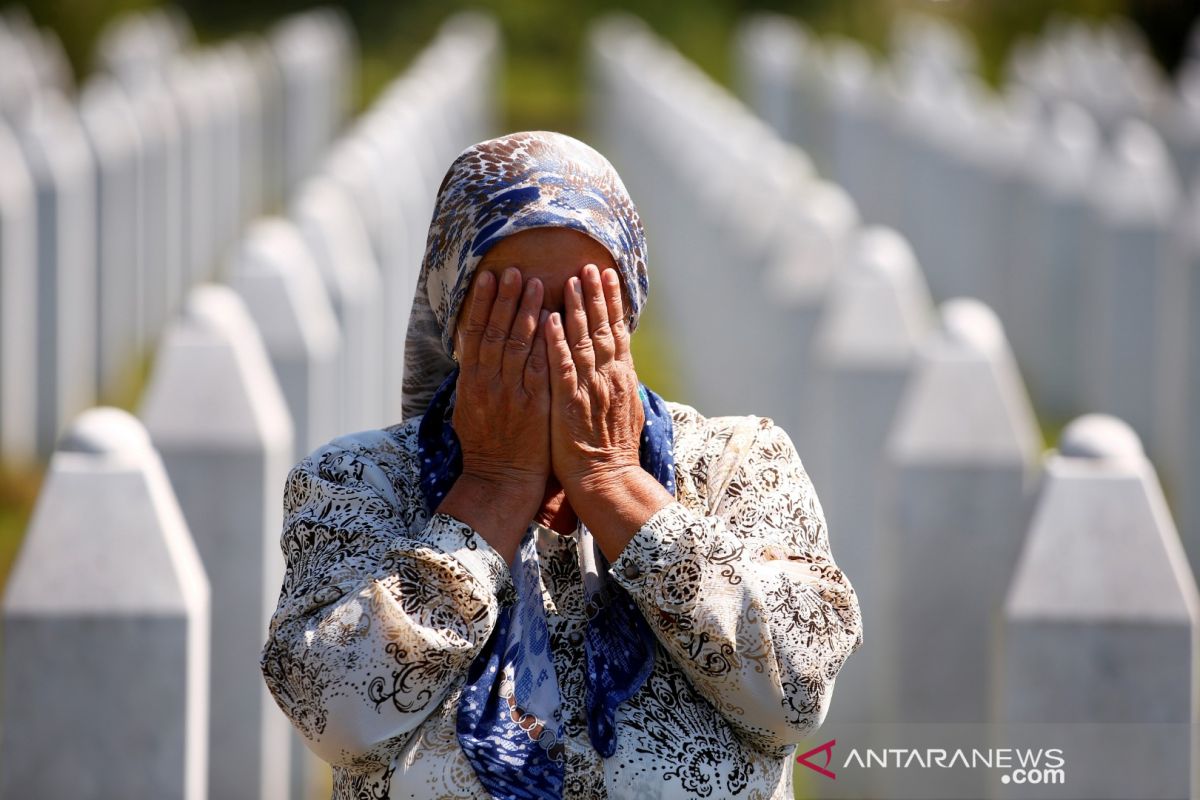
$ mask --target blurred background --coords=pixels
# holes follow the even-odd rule
[[[328,797],[328,777],[270,705],[245,718],[263,687],[243,662],[261,642],[266,619],[237,620],[248,603],[269,615],[277,595],[278,490],[288,466],[335,433],[398,422],[402,342],[434,193],[448,163],[468,143],[516,129],[557,129],[596,145],[620,170],[646,222],[655,287],[634,343],[640,377],[659,392],[708,413],[770,415],[791,434],[822,499],[834,554],[861,596],[868,644],[844,668],[825,730],[885,743],[897,724],[1127,723],[1123,737],[1080,749],[1074,768],[1092,775],[1079,796],[1200,796],[1200,619],[1194,574],[1200,558],[1200,314],[1200,6],[1190,0],[815,0],[811,2],[367,2],[63,2],[0,5],[0,586],[6,589],[0,733],[0,794],[43,797],[27,770],[70,723],[69,691],[45,714],[46,696],[80,674],[48,664],[61,646],[116,682],[154,660],[178,664],[185,708],[144,706],[146,731],[177,725],[180,742],[207,739],[210,796],[246,796],[234,787],[261,779],[263,797]],[[837,793],[801,768],[797,796],[900,796],[895,784],[842,782]],[[974,776],[925,795],[983,796]],[[141,491],[115,482],[113,458],[148,481]],[[108,608],[114,584],[159,586]],[[100,607],[123,634],[77,620]],[[1142,755],[1138,769],[1116,769],[1114,747]],[[169,634],[127,622],[148,617],[177,621]],[[210,728],[196,734],[195,704],[212,703]],[[162,763],[198,769],[185,746]],[[64,579],[77,591],[64,602],[51,588]],[[197,620],[209,618],[212,637],[196,642]]]

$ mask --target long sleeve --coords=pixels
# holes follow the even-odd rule
[[[378,770],[442,701],[456,677],[463,675],[492,632],[500,607],[512,594],[511,576],[503,557],[466,524],[441,513],[425,518],[418,491],[405,476],[403,458],[411,458],[386,431],[373,431],[338,440],[316,451],[290,471],[285,492],[282,548],[287,562],[284,582],[262,654],[261,669],[271,694],[318,754],[334,766]]]
[[[863,643],[859,603],[851,584],[832,559],[823,514],[811,482],[787,433],[766,419],[711,516],[676,501],[662,508],[637,532],[611,566],[611,576],[629,591],[661,642],[701,694],[728,720],[742,740],[764,752],[782,755],[821,725],[828,708],[836,676],[847,657]]]

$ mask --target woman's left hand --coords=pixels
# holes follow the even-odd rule
[[[565,321],[555,312],[545,321],[551,389],[550,439],[552,468],[570,498],[573,494],[586,493],[617,483],[632,470],[641,470],[639,452],[644,416],[637,375],[632,360],[618,273],[610,267],[601,272],[595,265],[588,264],[580,276],[571,276],[565,288]]]

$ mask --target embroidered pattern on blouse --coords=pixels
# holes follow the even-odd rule
[[[609,572],[632,596],[656,635],[655,669],[640,691],[620,708],[617,752],[604,760],[587,743],[582,652],[586,616],[572,537],[540,528],[539,558],[564,720],[565,797],[742,797],[791,799],[793,747],[823,722],[838,670],[863,641],[861,614],[853,586],[833,561],[820,503],[788,435],[766,418],[757,418],[757,428],[719,497],[709,498],[709,480],[735,432],[756,418],[705,417],[689,406],[668,402],[675,428],[677,500],[656,513],[630,541]],[[260,665],[276,702],[319,755],[334,766],[334,798],[487,798],[455,738],[455,712],[467,669],[486,641],[502,606],[515,600],[507,563],[468,525],[444,514],[425,515],[417,480],[415,417],[398,426],[337,438],[294,467],[287,481],[282,548],[288,565]]]

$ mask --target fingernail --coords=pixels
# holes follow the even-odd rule
[[[490,286],[492,279],[492,273],[488,271],[485,271],[480,274],[478,281],[481,288],[487,288]]]
[[[610,268],[605,270],[604,277],[607,283],[611,286],[616,285],[618,278],[616,271]]]
[[[578,278],[573,276],[570,280],[571,280],[571,291],[575,294],[581,294],[581,283]]]
[[[535,283],[536,279],[532,279],[526,283],[524,293],[525,297],[530,298],[534,296],[536,288]]]
[[[560,327],[560,318],[558,312],[551,313],[551,325],[556,329]]]
[[[550,313],[547,309],[541,309],[539,317],[539,324],[545,322]]]
[[[505,270],[503,278],[505,285],[512,287],[516,283],[519,277],[518,270],[511,267]]]

